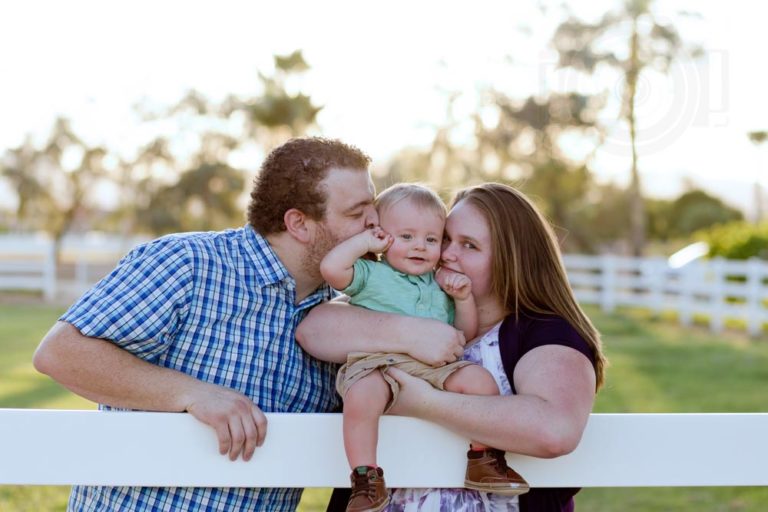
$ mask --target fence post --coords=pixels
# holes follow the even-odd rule
[[[601,291],[600,302],[602,311],[607,312],[614,312],[616,305],[616,257],[610,254],[603,254],[600,259],[601,263]]]
[[[79,293],[89,288],[87,254],[84,252],[76,252],[75,273],[75,281]]]
[[[680,315],[680,323],[684,326],[688,327],[692,324],[694,295],[693,293],[694,279],[694,274],[699,264],[697,261],[686,265],[681,268],[680,281],[680,301],[679,305]]]
[[[647,285],[648,300],[648,304],[653,314],[658,317],[662,313],[663,306],[665,279],[665,273],[667,266],[666,260],[658,257],[644,259],[643,273],[645,273],[644,280]]]
[[[712,284],[710,297],[710,330],[716,333],[722,333],[724,326],[724,308],[725,304],[724,287],[724,281],[726,280],[725,263],[722,257],[717,257],[712,260],[710,277],[715,280]]]
[[[763,264],[758,258],[750,258],[747,263],[747,298],[746,311],[747,329],[750,336],[755,337],[760,335],[762,330],[763,308],[761,293],[763,272],[762,271]]]
[[[43,273],[43,296],[46,301],[52,301],[56,296],[56,288],[57,284],[56,279],[56,245],[53,240],[47,239],[45,241]]]

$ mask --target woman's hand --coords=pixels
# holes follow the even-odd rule
[[[403,416],[420,417],[425,410],[429,407],[432,398],[436,397],[435,393],[441,393],[424,380],[414,377],[399,369],[391,367],[387,369],[387,374],[393,377],[400,385],[400,389],[398,398],[391,410],[390,414]]]

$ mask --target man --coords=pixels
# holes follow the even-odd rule
[[[186,412],[215,429],[221,453],[248,461],[266,436],[266,412],[327,412],[339,405],[334,390],[334,366],[311,358],[295,343],[295,328],[311,307],[331,298],[333,292],[323,281],[318,268],[322,258],[335,244],[379,223],[373,204],[374,188],[367,169],[371,159],[358,149],[337,141],[318,138],[294,139],[275,149],[265,160],[250,196],[247,226],[237,230],[169,235],[137,248],[120,261],[116,269],[74,304],[44,338],[34,357],[34,366],[77,394],[99,403],[102,410],[125,409]],[[70,510],[294,510],[302,492],[298,489],[75,487],[70,498]]]

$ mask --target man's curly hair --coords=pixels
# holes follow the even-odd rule
[[[322,220],[326,210],[327,194],[319,185],[331,168],[358,169],[366,172],[371,161],[370,157],[357,148],[337,140],[315,137],[293,138],[272,151],[265,160],[255,180],[247,213],[248,223],[259,233],[264,236],[285,231],[284,216],[286,211],[292,208],[298,209],[313,220]]]

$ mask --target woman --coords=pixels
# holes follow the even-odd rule
[[[460,272],[472,280],[472,291],[478,307],[480,335],[465,346],[464,357],[480,364],[494,374],[503,396],[473,396],[443,392],[392,368],[388,372],[401,383],[400,396],[391,414],[414,416],[447,426],[461,435],[510,452],[546,458],[567,454],[577,447],[594,403],[595,393],[602,383],[605,364],[598,332],[578,306],[569,287],[555,237],[547,221],[523,194],[503,184],[486,184],[464,190],[457,195],[447,220],[440,272]],[[573,510],[573,496],[578,489],[533,489],[526,495],[510,498],[463,489],[400,489],[393,492],[389,510],[511,510],[544,512]],[[380,333],[379,326],[390,321],[398,339],[397,321],[364,314],[349,306],[327,305],[312,312],[299,329],[305,348],[318,357],[343,361],[341,351],[353,344],[342,340],[366,331]]]

